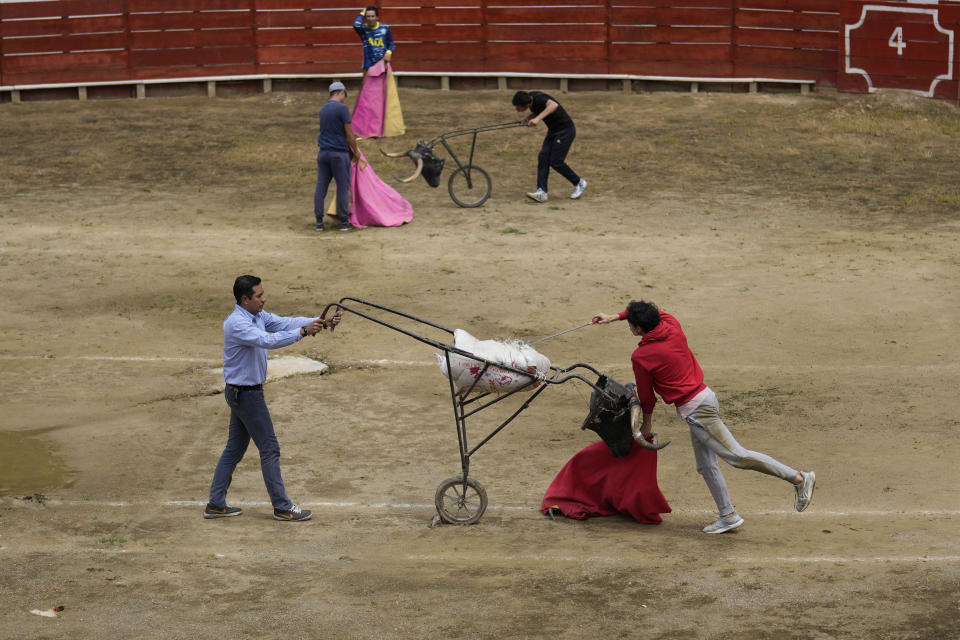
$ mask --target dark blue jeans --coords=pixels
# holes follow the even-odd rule
[[[543,142],[538,158],[537,183],[538,188],[547,191],[549,169],[552,168],[576,186],[580,181],[580,177],[566,164],[565,160],[576,135],[576,128],[572,126],[556,132],[548,132]]]
[[[231,411],[227,444],[217,464],[210,490],[209,503],[217,507],[226,505],[226,494],[231,483],[234,470],[244,455],[251,439],[259,451],[262,474],[273,508],[290,509],[293,504],[286,495],[279,464],[280,451],[278,442],[262,390],[238,390],[228,384],[225,389],[225,399]]]
[[[315,218],[318,224],[322,224],[324,212],[324,202],[332,179],[336,181],[336,191],[337,215],[341,223],[349,222],[349,197],[351,177],[351,164],[349,152],[343,151],[336,151],[319,149],[317,159],[318,173],[314,201]]]

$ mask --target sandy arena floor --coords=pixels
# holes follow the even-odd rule
[[[960,639],[960,448],[953,399],[958,373],[960,230],[960,121],[954,106],[903,96],[590,93],[561,95],[580,132],[568,162],[590,182],[584,199],[573,201],[555,174],[547,204],[528,204],[541,132],[515,130],[480,138],[477,162],[493,176],[494,196],[481,209],[461,209],[422,181],[396,188],[415,205],[415,220],[402,228],[316,234],[311,228],[318,93],[269,94],[249,98],[27,103],[0,107],[0,262],[5,284],[0,357],[0,638],[361,638]],[[817,495],[809,511],[796,514],[789,485],[755,473],[723,468],[745,525],[722,537],[699,533],[714,518],[712,500],[696,471],[684,425],[661,403],[654,424],[673,443],[659,455],[660,485],[675,511],[656,527],[619,517],[554,522],[537,512],[544,489],[567,459],[596,436],[580,430],[590,388],[575,382],[549,389],[473,457],[470,473],[486,486],[490,507],[478,525],[430,527],[435,488],[460,468],[449,393],[428,346],[352,315],[336,330],[276,353],[324,362],[329,370],[277,379],[265,388],[280,440],[290,497],[316,512],[312,522],[294,525],[273,521],[254,453],[239,466],[229,495],[246,513],[220,522],[200,518],[212,473],[226,436],[227,407],[216,391],[224,317],[232,310],[232,279],[246,271],[263,277],[270,311],[288,315],[317,313],[345,295],[371,300],[486,338],[537,340],[644,297],[678,316],[739,441],[818,475]],[[509,92],[401,91],[409,134],[382,147],[397,151],[447,130],[513,120]],[[586,363],[627,382],[634,339],[622,324],[580,330],[537,345],[556,365]],[[362,145],[382,178],[411,171],[410,162],[383,158],[367,140]],[[474,439],[495,427],[502,412],[477,415]],[[56,618],[31,614],[62,605]]]

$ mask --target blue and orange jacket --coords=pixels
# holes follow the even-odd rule
[[[362,13],[354,20],[353,27],[360,37],[363,44],[363,69],[368,69],[382,59],[387,51],[393,52],[395,48],[391,31],[388,25],[378,22],[375,28],[371,29],[367,27]]]

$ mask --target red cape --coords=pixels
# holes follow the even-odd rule
[[[586,447],[572,457],[557,475],[547,490],[540,511],[545,514],[552,508],[558,508],[565,516],[576,519],[625,513],[633,517],[638,523],[657,524],[662,521],[660,513],[670,513],[671,509],[657,484],[657,452],[643,448],[635,443],[627,456],[622,458],[613,457],[604,441],[598,441]]]

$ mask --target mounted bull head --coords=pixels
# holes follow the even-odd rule
[[[404,152],[386,152],[381,149],[381,153],[386,156],[395,158],[407,156],[411,158],[417,166],[415,172],[408,178],[396,178],[402,183],[408,183],[414,181],[417,177],[422,175],[428,184],[432,187],[438,187],[444,163],[444,159],[436,155],[431,147],[421,141],[415,148]]]
[[[635,397],[634,385],[625,386],[606,376],[601,376],[597,384],[599,389],[594,389],[590,399],[589,412],[581,428],[594,430],[605,441],[613,457],[624,457],[629,454],[633,440],[644,448],[658,450],[670,443],[659,444],[654,433],[654,443],[647,442],[640,434],[639,422],[640,408],[638,403],[630,403]]]

